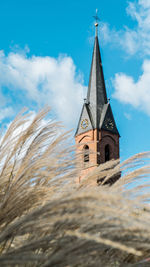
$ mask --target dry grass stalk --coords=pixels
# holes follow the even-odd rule
[[[60,126],[57,122],[50,121],[43,124],[43,120],[49,109],[44,109],[32,120],[27,113],[19,115],[10,126],[2,140],[0,146],[0,235],[0,266],[99,266],[99,262],[105,266],[122,266],[142,260],[150,254],[150,231],[149,227],[150,215],[150,208],[148,200],[149,195],[147,189],[149,185],[149,177],[150,169],[149,164],[150,152],[140,153],[122,163],[118,161],[110,161],[100,166],[86,176],[79,185],[74,182],[80,171],[76,165],[73,149],[69,144],[69,133],[61,133]],[[105,181],[121,171],[124,176],[112,186],[97,186],[96,180],[105,176]],[[146,183],[135,185],[141,178],[145,177]],[[144,163],[142,168],[140,162]],[[130,184],[134,181],[132,188]]]

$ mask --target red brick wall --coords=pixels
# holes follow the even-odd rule
[[[91,130],[85,133],[76,136],[75,139],[77,147],[77,151],[78,161],[81,169],[81,173],[80,180],[83,177],[90,171],[101,163],[105,163],[105,146],[108,144],[110,148],[110,159],[115,159],[119,158],[119,136],[110,132],[106,131],[98,131],[96,128],[95,130]],[[85,144],[89,146],[89,162],[84,162],[84,157],[83,152]]]
[[[110,159],[118,159],[119,157],[119,136],[115,134],[110,133],[112,132],[104,131],[100,131],[99,134],[99,140],[100,156],[100,163],[104,163],[105,161],[105,146],[108,144],[110,147]]]

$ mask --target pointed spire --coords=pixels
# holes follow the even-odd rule
[[[89,84],[88,88],[87,99],[90,104],[93,117],[94,124],[94,128],[96,128],[98,127],[100,122],[100,118],[102,110],[104,104],[107,104],[107,97],[105,85],[104,76],[103,71],[101,58],[99,45],[97,33],[98,24],[96,21],[95,25],[96,29],[96,33],[94,46],[92,62],[91,67],[90,77]]]

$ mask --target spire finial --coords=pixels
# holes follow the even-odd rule
[[[96,15],[92,17],[96,18],[95,19],[95,26],[96,30],[95,35],[97,36],[98,35],[97,31],[98,25],[98,21],[100,21],[100,18],[98,16],[98,9],[96,9]]]

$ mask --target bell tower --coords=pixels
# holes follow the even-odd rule
[[[76,132],[75,135],[75,139],[77,147],[77,154],[79,151],[80,158],[79,162],[82,169],[80,179],[86,174],[94,168],[103,163],[112,159],[119,159],[119,137],[120,137],[115,121],[112,111],[111,106],[107,97],[102,64],[99,44],[98,37],[98,24],[97,20],[98,18],[96,15],[96,20],[95,27],[96,31],[92,60],[90,75],[87,97],[84,101]]]

